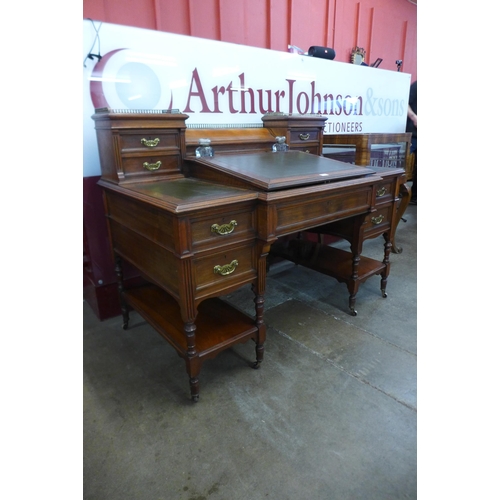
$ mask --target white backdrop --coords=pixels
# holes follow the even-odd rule
[[[191,116],[187,121],[188,127],[225,126],[262,126],[261,116],[266,112],[305,113],[320,113],[329,118],[325,124],[325,134],[346,133],[396,133],[405,131],[409,89],[411,75],[306,56],[168,33],[84,20],[83,61],[84,176],[101,175],[93,119],[94,108],[105,107],[127,110],[160,110],[174,108]],[[89,53],[102,55],[102,60],[86,58]]]

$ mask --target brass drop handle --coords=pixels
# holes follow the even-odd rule
[[[381,223],[384,219],[384,216],[382,215],[377,216],[379,217],[372,217],[371,220],[373,224],[377,225]]]
[[[219,225],[214,223],[211,227],[211,231],[220,235],[226,235],[232,233],[237,225],[237,221],[236,220],[232,220],[227,224],[223,224]]]
[[[238,261],[237,260],[233,260],[230,264],[222,265],[216,265],[214,268],[214,273],[217,274],[224,276],[233,273],[238,265]]]
[[[309,139],[310,138],[310,134],[308,133],[304,134],[299,134],[299,136],[300,140],[305,141]]]
[[[142,138],[141,140],[141,144],[147,147],[151,148],[155,147],[159,144],[160,140],[159,138],[152,139],[148,139]]]
[[[156,163],[152,163],[144,162],[143,165],[144,168],[150,171],[154,171],[158,170],[161,166],[161,161],[157,161]]]
[[[383,188],[377,190],[376,192],[376,196],[379,197],[381,197],[386,194],[386,189],[385,187],[381,187]]]

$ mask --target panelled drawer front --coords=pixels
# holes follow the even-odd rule
[[[290,135],[290,139],[291,143],[295,143],[314,142],[318,141],[319,136],[319,132],[317,129],[311,130],[298,130],[291,131]]]
[[[239,211],[235,210],[222,214],[213,214],[203,218],[192,220],[191,227],[193,250],[198,250],[202,248],[211,248],[246,239],[255,237],[256,231],[256,220],[255,211],[251,210],[245,210]]]
[[[323,196],[317,195],[312,195],[305,197],[303,202],[285,203],[277,205],[277,216],[276,235],[278,236],[305,229],[355,215],[359,215],[370,209],[372,194],[372,186],[365,186],[354,192],[341,194],[337,193],[328,194]]]
[[[394,188],[394,181],[387,181],[381,183],[375,187],[375,194],[376,196],[375,201],[375,205],[378,206],[382,204],[392,200],[394,196],[393,192]]]
[[[143,131],[139,130],[129,134],[121,133],[120,136],[120,148],[122,152],[137,151],[137,150],[146,152],[168,148],[180,148],[179,139],[179,135],[176,133],[165,133],[165,131],[156,132],[151,130]]]
[[[378,208],[375,212],[373,212],[366,217],[365,222],[366,220],[365,232],[366,234],[375,233],[382,233],[386,231],[390,228],[392,213],[393,205],[391,204],[386,206]]]
[[[204,291],[209,294],[212,289],[218,289],[225,284],[232,286],[239,283],[249,282],[257,276],[257,271],[253,265],[254,245],[253,241],[241,246],[232,246],[218,252],[210,252],[203,256],[196,256],[193,262],[196,291]]]
[[[162,154],[158,155],[144,155],[128,157],[122,157],[122,165],[125,176],[131,176],[142,175],[146,176],[155,175],[162,175],[169,172],[179,171],[180,165],[180,155],[169,155]]]

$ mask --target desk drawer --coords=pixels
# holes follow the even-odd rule
[[[311,130],[305,130],[297,130],[291,131],[290,136],[290,140],[291,144],[296,144],[312,142],[319,142],[319,132],[317,129]]]
[[[199,250],[202,248],[211,248],[225,245],[246,239],[255,237],[256,231],[256,220],[255,211],[247,209],[243,210],[234,210],[222,213],[214,213],[205,217],[195,219],[191,221],[191,232],[192,236],[193,250]]]
[[[393,206],[392,204],[382,207],[378,208],[375,212],[370,213],[365,220],[366,224],[364,232],[367,237],[371,237],[376,235],[381,234],[389,230],[390,228],[392,216]]]
[[[302,197],[302,201],[286,202],[276,204],[276,236],[281,236],[329,223],[370,212],[373,186],[363,185],[350,192],[312,193]]]
[[[167,133],[164,131],[145,130],[145,131],[138,130],[127,133],[120,133],[120,148],[121,152],[143,151],[145,152],[166,149],[180,149],[179,133]]]
[[[395,181],[392,179],[388,180],[379,184],[379,185],[375,186],[375,206],[377,207],[390,201],[394,198]]]
[[[181,156],[178,154],[169,155],[160,153],[156,155],[144,155],[122,156],[122,168],[126,178],[141,176],[142,177],[148,177],[161,176],[167,173],[178,172],[180,168]]]
[[[257,271],[253,263],[254,259],[254,243],[253,241],[241,246],[231,246],[218,252],[210,252],[203,256],[195,256],[193,261],[194,275],[194,280],[197,292],[196,295],[199,296],[199,292],[203,291],[203,294],[209,293],[223,289],[225,285],[229,288],[236,285],[240,285],[252,281],[257,275]]]

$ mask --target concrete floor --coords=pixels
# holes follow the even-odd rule
[[[120,317],[100,322],[84,302],[84,500],[232,500],[249,499],[256,500],[417,499],[417,235],[416,206],[409,206],[396,236],[403,253],[390,255],[392,264],[385,300],[380,293],[380,277],[371,277],[357,292],[357,317],[349,315],[347,287],[317,273],[285,262],[272,267],[268,279],[265,314],[267,330],[264,361],[258,371],[247,364],[254,359],[254,345],[252,341],[228,350],[203,365],[200,377],[200,401],[192,403],[184,362],[162,338],[134,312],[131,316],[131,328],[123,332]],[[253,315],[252,292],[247,287],[225,299]],[[365,242],[364,255],[382,258],[382,238]]]

